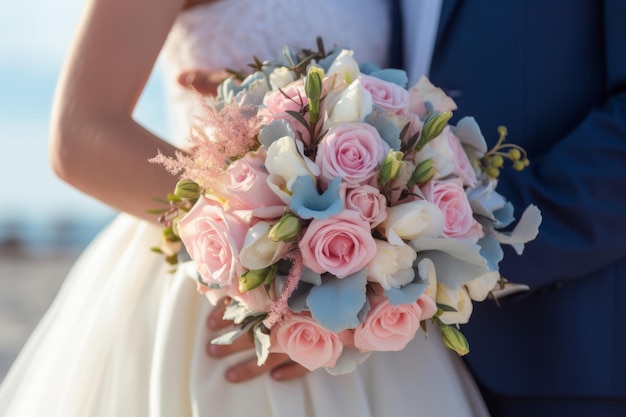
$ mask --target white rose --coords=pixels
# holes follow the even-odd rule
[[[412,240],[422,237],[439,237],[443,231],[445,224],[445,215],[435,204],[422,200],[416,200],[389,208],[387,217],[384,222],[380,225],[389,243],[400,246],[405,244],[404,240]]]
[[[500,277],[500,273],[497,271],[491,271],[479,277],[467,282],[465,285],[470,296],[472,300],[479,301],[484,301],[490,293],[496,286]]]
[[[468,322],[473,310],[472,301],[468,292],[464,287],[460,287],[458,290],[454,291],[444,284],[438,282],[437,287],[436,300],[437,304],[442,304],[456,309],[456,311],[446,311],[439,316],[440,319],[443,323],[451,325],[456,324],[464,324]]]
[[[303,156],[302,144],[296,142],[296,140],[288,136],[284,136],[271,144],[268,149],[265,164],[267,170],[270,175],[267,180],[270,187],[287,205],[290,201],[289,193],[294,182],[299,176],[308,175],[314,178],[320,173],[318,168],[314,162]]]
[[[368,281],[379,283],[384,289],[399,288],[413,281],[415,276],[413,268],[413,262],[417,256],[416,251],[407,245],[401,246],[393,245],[385,241],[379,240],[375,240],[377,248],[375,257],[367,264]]]
[[[285,246],[285,241],[274,242],[269,239],[268,235],[271,225],[267,222],[261,221],[250,228],[247,233],[245,238],[244,245],[239,254],[239,262],[246,268],[252,270],[259,270],[267,267],[278,261],[281,257],[282,252]]]
[[[422,150],[415,155],[414,161],[416,165],[428,159],[432,159],[437,172],[434,177],[436,179],[444,178],[454,173],[455,165],[454,167],[452,150],[442,134],[427,144]]]
[[[347,85],[358,79],[360,72],[359,65],[353,56],[354,52],[351,50],[342,50],[329,68],[327,74],[329,77],[335,74],[339,74],[339,76]]]
[[[367,115],[371,114],[373,107],[373,103],[371,95],[361,84],[360,80],[356,80],[345,89],[336,95],[330,94],[327,98],[327,105],[325,109],[326,114],[325,129],[333,125],[343,122],[352,122],[363,121]]]
[[[292,82],[296,80],[296,74],[287,67],[278,67],[269,74],[269,78],[272,90],[277,90],[284,87]]]

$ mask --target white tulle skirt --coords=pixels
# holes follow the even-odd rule
[[[420,333],[403,352],[374,354],[352,374],[334,377],[321,370],[291,382],[275,382],[265,375],[247,383],[232,385],[222,377],[227,367],[254,353],[242,353],[226,359],[214,360],[205,355],[205,345],[212,337],[203,324],[211,306],[207,300],[196,292],[194,281],[180,272],[171,274],[160,256],[148,250],[159,242],[160,230],[149,224],[121,214],[95,240],[80,257],[69,274],[55,301],[30,338],[0,388],[0,417],[83,417],[116,416],[149,417],[270,416],[274,417],[331,416],[433,416],[442,417],[487,416],[486,411],[473,382],[459,358],[445,348],[436,332],[431,331],[427,340]]]

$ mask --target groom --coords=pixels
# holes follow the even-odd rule
[[[505,125],[509,132],[508,140],[526,148],[532,165],[521,172],[504,172],[498,188],[518,209],[534,203],[542,210],[543,221],[538,238],[527,246],[522,257],[508,252],[500,266],[504,278],[529,285],[532,291],[500,301],[500,308],[488,300],[477,306],[469,325],[462,328],[472,349],[466,361],[480,385],[493,417],[626,416],[626,0],[442,0],[401,0],[404,31],[404,64],[414,82],[422,72],[428,72],[432,83],[446,90],[458,104],[455,120],[468,114],[474,116],[491,146],[497,137],[496,126]],[[424,31],[425,9],[439,25],[433,30],[432,41]],[[423,54],[429,55],[432,47],[432,61],[424,62]]]

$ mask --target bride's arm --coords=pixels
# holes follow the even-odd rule
[[[167,155],[173,155],[175,148],[151,133],[133,120],[132,113],[176,16],[185,6],[185,0],[89,0],[87,4],[58,85],[53,108],[50,139],[50,159],[55,172],[71,185],[117,209],[154,222],[155,216],[147,214],[146,210],[154,206],[153,197],[162,197],[173,190],[176,179],[161,166],[147,162],[158,150]],[[306,369],[296,366],[283,355],[272,354],[264,367],[256,368],[256,359],[230,367],[226,375],[239,375],[233,381],[241,382],[273,369],[275,378],[288,379],[307,373]],[[228,356],[236,351],[254,347],[251,341],[212,351],[214,357]],[[207,81],[201,75],[195,74],[189,85]],[[231,323],[218,321],[217,328]],[[190,0],[186,6],[197,4],[197,0]],[[222,317],[219,309],[212,317]]]
[[[164,196],[173,189],[176,179],[160,165],[149,163],[148,159],[156,155],[158,148],[166,155],[173,155],[175,148],[151,133],[133,120],[132,112],[151,72],[160,50],[177,15],[184,6],[184,0],[155,1],[151,0],[89,0],[86,6],[58,85],[53,108],[50,132],[50,156],[53,169],[62,179],[82,191],[117,209],[154,222],[155,216],[147,214],[146,210],[155,206],[151,198]]]

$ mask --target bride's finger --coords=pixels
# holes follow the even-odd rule
[[[206,347],[206,350],[209,356],[216,358],[221,358],[235,353],[254,348],[254,343],[251,338],[246,336],[247,335],[243,335],[235,340],[230,344],[224,345],[213,344],[209,342]]]
[[[207,317],[206,321],[206,325],[209,329],[214,330],[219,330],[227,327],[232,325],[232,321],[222,320],[226,307],[230,301],[230,298],[225,298],[220,300],[217,304],[212,310]]]
[[[256,357],[251,358],[229,368],[225,375],[226,379],[230,382],[237,383],[248,381],[257,377],[274,369],[293,364],[293,363],[286,354],[272,353],[268,357],[264,365],[258,367]]]
[[[294,362],[290,362],[276,367],[271,371],[271,376],[274,380],[281,381],[286,381],[294,379],[299,378],[310,372],[308,369],[299,364]]]

